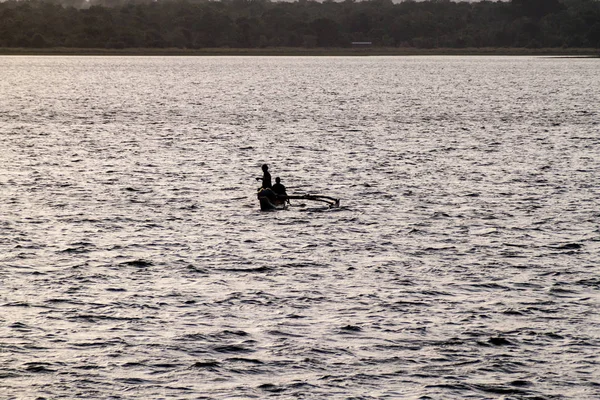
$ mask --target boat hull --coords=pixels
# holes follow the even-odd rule
[[[260,205],[261,211],[265,211],[282,210],[287,208],[286,200],[284,199],[278,198],[276,194],[272,190],[268,189],[260,189],[257,195]]]

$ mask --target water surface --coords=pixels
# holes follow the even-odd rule
[[[7,398],[197,398],[524,399],[592,399],[600,397],[600,337],[599,122],[600,87],[599,60],[521,57],[54,57],[0,57],[0,362],[0,385]],[[326,194],[342,198],[339,210],[295,201],[287,212],[260,212],[254,193],[263,162],[294,193]]]

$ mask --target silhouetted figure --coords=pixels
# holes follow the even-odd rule
[[[268,170],[268,166],[269,165],[266,164],[262,165],[263,174],[263,178],[256,178],[256,180],[262,180],[262,185],[261,187],[265,189],[273,187],[272,186],[271,176]]]
[[[276,182],[272,187],[273,193],[274,191],[276,195],[281,196],[287,196],[286,189],[284,185],[280,183],[281,179],[278,177],[275,178]]]

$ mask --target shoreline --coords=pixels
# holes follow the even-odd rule
[[[589,57],[596,58],[600,57],[600,49],[586,48],[543,48],[539,49],[519,48],[465,48],[461,49],[451,48],[420,49],[414,48],[386,48],[382,47],[360,48],[254,48],[250,49],[236,48],[216,48],[194,49],[164,48],[138,48],[116,49],[90,48],[0,48],[0,55],[23,55],[42,56],[57,55],[64,56],[68,55],[77,56],[429,56],[545,56],[568,57]]]

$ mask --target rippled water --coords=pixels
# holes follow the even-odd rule
[[[600,131],[600,60],[519,57],[261,58],[245,57],[0,57],[0,378],[1,398],[229,399],[233,398],[480,399],[592,399],[600,397]],[[342,207],[334,210],[296,200],[288,211],[261,212],[254,196],[262,162],[293,192],[340,196]]]

